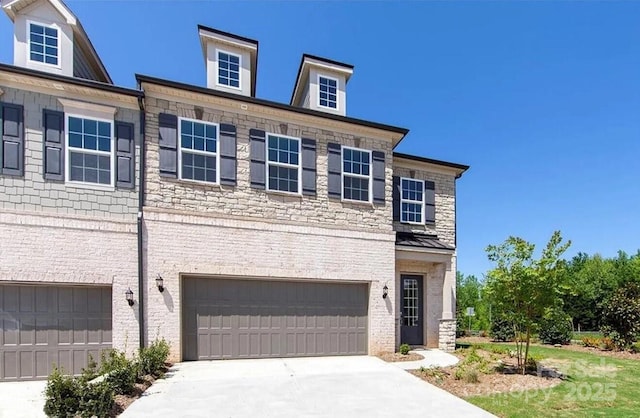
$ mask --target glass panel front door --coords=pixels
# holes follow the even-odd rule
[[[424,332],[423,313],[423,276],[418,276],[401,275],[401,312],[402,316],[401,321],[401,343],[406,343],[412,345],[420,345],[424,344],[423,337]]]

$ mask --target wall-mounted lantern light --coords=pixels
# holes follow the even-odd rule
[[[386,299],[388,295],[388,288],[386,284],[385,285],[383,288],[383,293],[382,295],[383,299]]]
[[[165,289],[163,283],[163,277],[158,274],[156,278],[156,283],[158,290],[162,293]]]
[[[130,288],[125,292],[125,296],[129,306],[133,306],[134,304],[133,296],[133,292]]]

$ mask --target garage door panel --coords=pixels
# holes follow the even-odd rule
[[[111,313],[111,289],[106,287],[81,287],[42,285],[0,285],[0,372],[0,380],[18,380],[46,378],[51,371],[52,365],[56,364],[68,373],[80,373],[86,365],[89,354],[98,360],[102,351],[111,347],[112,328]],[[107,298],[109,303],[105,305]]]

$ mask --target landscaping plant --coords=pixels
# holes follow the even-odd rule
[[[624,350],[630,348],[636,340],[636,336],[640,333],[640,286],[636,283],[629,283],[614,292],[612,296],[608,299],[604,307],[601,330],[605,336],[611,338],[615,347],[620,350]]]
[[[170,350],[169,344],[163,339],[157,339],[148,347],[142,348],[140,349],[138,358],[139,364],[139,372],[140,376],[148,375],[161,376],[163,372]]]
[[[410,346],[407,344],[401,344],[399,348],[399,352],[403,355],[407,355],[408,354],[410,350]]]
[[[534,258],[535,245],[517,237],[509,237],[503,244],[487,246],[488,259],[496,264],[495,268],[488,273],[486,292],[498,312],[502,313],[513,325],[516,338],[516,355],[518,368],[524,375],[532,335],[547,310],[559,305],[561,295],[568,289],[563,281],[562,269],[565,263],[559,257],[569,248],[570,242],[564,243],[559,231],[555,231],[538,259]]]
[[[558,309],[553,309],[543,318],[540,324],[539,337],[544,344],[569,344],[573,336],[572,323],[570,318],[562,311]]]

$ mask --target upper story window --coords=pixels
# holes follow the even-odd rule
[[[59,33],[58,28],[31,23],[29,25],[29,60],[51,65],[58,66],[59,62]]]
[[[300,166],[300,139],[273,135],[268,135],[267,170],[267,190],[271,190],[295,193],[300,193],[300,177],[301,173]]]
[[[241,56],[222,51],[218,51],[218,84],[235,88],[240,88],[240,70]]]
[[[75,182],[114,186],[113,153],[112,141],[113,135],[113,125],[112,121],[94,119],[68,115],[67,120],[68,131],[67,162],[67,177],[69,181]]]
[[[329,108],[333,109],[337,109],[337,89],[338,81],[335,79],[322,76],[319,76],[318,82],[319,100],[318,102],[320,106]]]
[[[212,183],[218,183],[218,148],[219,144],[218,137],[218,125],[204,122],[187,119],[180,119],[179,129],[180,145],[179,160],[180,178],[183,179]]]
[[[424,181],[407,178],[401,178],[401,222],[408,223],[416,223],[420,224],[424,223],[424,192],[425,188]]]
[[[343,166],[342,175],[342,187],[343,199],[347,200],[362,201],[367,202],[371,201],[371,151],[350,148],[346,147],[342,147],[342,162]]]

